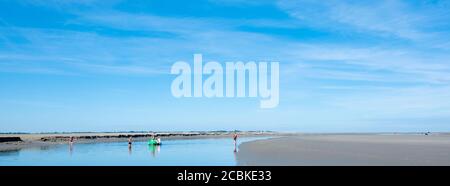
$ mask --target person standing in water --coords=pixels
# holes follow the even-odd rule
[[[132,150],[132,137],[131,135],[128,139],[128,147],[129,153],[131,156]]]
[[[236,132],[234,132],[233,137],[235,150],[233,151],[236,151],[237,141],[238,136]]]
[[[73,147],[74,137],[72,136],[70,136],[69,141],[69,154],[72,155],[73,151]]]
[[[158,137],[156,139],[157,144],[160,145],[161,143],[161,139],[162,138]]]
[[[72,145],[74,141],[74,137],[72,136],[70,136],[69,141],[70,145]]]
[[[128,139],[128,144],[130,148],[132,144],[132,137],[131,135]]]

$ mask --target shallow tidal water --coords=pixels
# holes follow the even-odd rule
[[[67,144],[35,148],[27,148],[16,151],[0,152],[0,165],[22,165],[26,166],[51,165],[62,166],[103,165],[128,166],[126,165],[136,166],[159,165],[165,166],[198,165],[219,165],[232,166],[237,165],[236,158],[236,153],[239,149],[235,148],[232,138],[210,138],[206,139],[193,139],[171,140],[165,140],[161,146],[150,146],[145,142],[134,142],[131,148],[129,148],[127,142],[90,143],[86,144],[75,144],[71,146]],[[238,145],[243,142],[261,139],[266,139],[266,137],[246,137],[238,139]]]

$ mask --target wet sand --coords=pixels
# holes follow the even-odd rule
[[[247,142],[240,145],[237,155],[238,165],[283,165],[328,166],[357,166],[361,165],[378,166],[391,165],[402,166],[417,165],[450,166],[450,134],[446,133],[440,133],[431,135],[417,134],[330,134],[300,135]]]

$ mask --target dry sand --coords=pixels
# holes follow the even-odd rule
[[[417,134],[342,134],[302,135],[247,142],[240,145],[237,159],[239,165],[289,165],[324,166],[328,165],[332,166],[339,165],[368,165],[372,166],[385,165],[435,165],[437,166],[450,165],[450,134],[441,133],[429,135]]]

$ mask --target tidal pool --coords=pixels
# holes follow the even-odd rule
[[[163,166],[200,165],[219,165],[232,166],[236,165],[236,150],[232,138],[208,138],[206,139],[195,139],[165,140],[161,146],[150,146],[145,142],[134,142],[131,148],[129,148],[127,142],[90,143],[86,144],[62,145],[58,145],[47,147],[22,149],[17,151],[0,152],[0,165],[39,166],[37,165],[60,166],[79,166],[88,165],[135,166],[159,165]],[[238,145],[243,142],[261,139],[265,139],[268,137],[244,137],[238,139]]]

